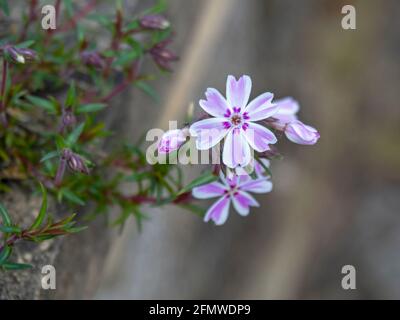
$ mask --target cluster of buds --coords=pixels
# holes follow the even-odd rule
[[[155,62],[160,68],[165,70],[170,71],[172,70],[171,66],[171,62],[179,60],[178,59],[178,57],[171,51],[166,47],[171,43],[171,42],[170,38],[166,40],[162,41],[151,48],[149,51]]]
[[[139,23],[141,27],[145,29],[160,30],[164,30],[170,27],[170,23],[166,18],[161,15],[146,15],[139,19]]]
[[[75,153],[71,150],[67,148],[64,148],[61,153],[60,162],[55,179],[55,185],[58,186],[61,184],[65,171],[66,167],[68,166],[71,171],[81,173],[85,174],[89,174],[90,172],[88,167],[86,164],[86,160],[79,155]]]
[[[84,64],[91,66],[97,69],[101,69],[105,67],[106,62],[103,56],[99,53],[95,51],[83,51],[81,54],[81,58]]]
[[[19,48],[15,46],[11,45],[6,45],[0,48],[0,54],[6,59],[12,62],[24,64],[27,61],[31,61],[36,59],[37,55],[35,51],[31,49],[27,48]]]

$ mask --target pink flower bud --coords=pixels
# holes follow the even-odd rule
[[[273,118],[277,119],[279,123],[284,124],[297,120],[297,116],[296,115],[300,108],[298,102],[292,98],[290,97],[280,99],[273,102],[277,105],[278,105],[278,110],[273,116]]]
[[[170,71],[172,70],[171,66],[171,62],[178,60],[178,57],[171,51],[167,48],[171,41],[172,40],[168,39],[163,41],[162,41],[151,48],[149,51],[154,61],[160,68],[165,70]]]
[[[186,140],[186,135],[184,131],[179,129],[174,129],[176,130],[170,130],[164,133],[162,137],[159,142],[158,148],[158,152],[161,153],[169,153],[173,151],[178,150]]]
[[[89,66],[93,66],[95,68],[100,69],[104,68],[105,64],[105,60],[101,54],[95,51],[83,51],[81,54],[81,58],[83,62],[84,63]]]
[[[28,48],[19,48],[18,51],[19,54],[23,55],[24,59],[28,61],[32,61],[36,59],[37,59],[37,55],[36,51],[33,50]]]
[[[19,48],[15,46],[9,45],[4,45],[6,46],[0,48],[0,55],[5,57],[6,58],[10,59],[10,61],[19,63],[23,64],[27,61],[32,61],[36,59],[37,55],[35,51],[31,49],[25,48]]]
[[[73,171],[76,172],[84,173],[85,174],[89,174],[89,170],[83,158],[77,154],[73,153],[70,149],[63,149],[61,156],[62,160],[66,160],[69,168]]]
[[[295,143],[305,145],[312,145],[316,143],[320,137],[320,135],[316,129],[310,126],[304,124],[300,121],[296,120],[288,124],[285,128],[285,133],[288,139]]]
[[[62,113],[62,117],[61,122],[62,120],[62,125],[66,127],[74,125],[76,122],[76,118],[71,107],[67,107],[69,108],[64,108]]]
[[[169,27],[170,25],[169,21],[164,17],[161,15],[148,15],[143,17],[139,20],[140,24],[143,28],[150,29],[163,30]]]
[[[7,46],[5,49],[6,55],[7,53],[13,62],[17,62],[23,64],[25,63],[25,59],[24,57],[15,47],[11,46]]]

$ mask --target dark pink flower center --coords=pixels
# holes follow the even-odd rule
[[[248,113],[247,112],[241,113],[241,108],[239,107],[233,107],[233,112],[229,109],[227,109],[224,115],[224,116],[228,121],[223,122],[224,129],[228,129],[232,127],[232,126],[238,128],[243,128],[244,131],[248,128],[248,124],[244,121],[249,119]]]
[[[224,191],[224,195],[228,197],[231,196],[237,196],[239,193],[240,188],[236,183],[232,181],[228,181],[229,189]]]
[[[235,126],[239,126],[237,125],[241,124],[242,120],[242,118],[240,114],[235,114],[231,117],[230,121],[231,119],[231,123]]]

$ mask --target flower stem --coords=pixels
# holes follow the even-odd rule
[[[105,103],[109,102],[112,98],[125,90],[128,86],[131,83],[138,79],[138,76],[141,63],[140,59],[139,59],[134,62],[132,67],[129,71],[127,78],[125,79],[119,84],[114,87],[111,92],[101,99],[101,102]]]
[[[29,6],[29,11],[27,19],[22,29],[21,34],[19,38],[19,41],[23,41],[26,38],[29,27],[36,19],[37,17],[36,13],[35,13],[38,0],[31,0]]]
[[[61,157],[60,159],[60,163],[58,168],[54,182],[54,183],[56,187],[60,186],[63,179],[63,177],[65,172],[67,161],[64,157]]]
[[[6,85],[8,70],[8,64],[7,62],[4,58],[3,61],[2,80],[1,84],[0,93],[0,121],[4,126],[8,126],[7,125],[6,109],[5,93]]]
[[[17,240],[19,240],[20,237],[16,234],[14,234],[14,235],[10,237],[6,242],[5,240],[5,244],[0,246],[0,254],[6,245],[8,246],[12,246]]]
[[[97,3],[97,0],[93,0],[89,2],[81,9],[81,10],[74,14],[74,17],[69,20],[66,24],[59,29],[56,29],[55,33],[56,32],[65,32],[70,30],[75,27],[80,20],[88,15],[95,7]]]

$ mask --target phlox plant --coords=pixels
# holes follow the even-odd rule
[[[16,263],[12,254],[14,245],[22,241],[42,242],[51,238],[81,231],[77,218],[90,203],[91,212],[85,212],[85,217],[94,218],[100,214],[107,214],[111,206],[119,206],[121,215],[110,224],[122,226],[128,217],[135,217],[139,227],[145,216],[141,209],[144,204],[158,205],[162,202],[184,204],[186,195],[175,196],[182,187],[181,174],[170,166],[150,166],[146,162],[140,141],[116,144],[106,152],[103,148],[105,139],[112,134],[101,120],[114,108],[113,98],[133,85],[153,97],[157,95],[149,84],[155,76],[142,71],[142,62],[149,59],[163,72],[168,72],[178,58],[169,48],[173,36],[170,22],[162,15],[166,5],[161,1],[141,11],[127,14],[120,1],[108,2],[108,11],[101,13],[101,1],[93,0],[79,2],[67,0],[55,1],[57,29],[43,30],[41,23],[41,6],[38,0],[28,0],[25,8],[18,8],[23,17],[15,23],[10,17],[13,9],[11,1],[1,0],[0,4],[2,21],[9,21],[10,30],[0,42],[0,193],[13,192],[13,186],[19,184],[33,193],[42,195],[43,204],[31,226],[22,226],[15,223],[13,208],[0,205],[0,269],[22,269],[30,266]],[[52,215],[47,210],[48,199],[62,204],[63,211]],[[136,193],[128,194],[122,192],[121,184],[134,183]]]
[[[171,204],[185,208],[221,226],[226,220],[231,206],[242,216],[248,215],[251,207],[259,205],[253,195],[272,191],[270,160],[279,155],[274,145],[278,141],[274,132],[281,131],[294,143],[309,145],[315,144],[319,138],[317,130],[301,122],[297,116],[299,105],[293,98],[273,100],[273,93],[265,93],[250,101],[251,79],[247,76],[236,78],[228,75],[225,98],[217,89],[209,88],[206,92],[206,99],[198,101],[203,115],[182,128],[166,132],[158,141],[158,154],[168,154],[178,151],[189,138],[195,139],[197,150],[209,150],[222,143],[221,164],[216,164],[189,183],[185,185],[181,166],[170,163],[148,164],[143,140],[117,143],[105,151],[104,141],[112,134],[101,119],[114,107],[113,98],[133,85],[154,97],[156,94],[148,82],[155,77],[142,71],[143,60],[151,60],[163,72],[171,71],[174,63],[178,58],[169,48],[173,36],[171,24],[164,16],[165,5],[162,1],[143,11],[128,16],[120,1],[115,1],[115,10],[111,13],[101,13],[98,6],[101,1],[91,0],[78,4],[69,0],[56,1],[57,29],[44,31],[40,25],[40,9],[38,0],[29,0],[19,25],[0,41],[1,75],[0,82],[0,193],[11,192],[16,183],[24,185],[30,192],[42,194],[42,204],[31,226],[18,225],[13,220],[13,208],[0,205],[0,268],[7,270],[24,269],[32,266],[15,262],[12,255],[13,247],[20,241],[42,242],[55,237],[76,233],[85,229],[79,216],[85,213],[84,224],[90,227],[90,220],[110,212],[111,207],[119,207],[119,216],[109,224],[122,227],[128,218],[135,217],[139,229],[145,216],[144,208]],[[62,205],[63,211],[53,215],[47,211],[49,199]],[[214,204],[208,209],[198,205],[196,199],[216,198]],[[8,1],[0,0],[4,18],[11,12]]]

